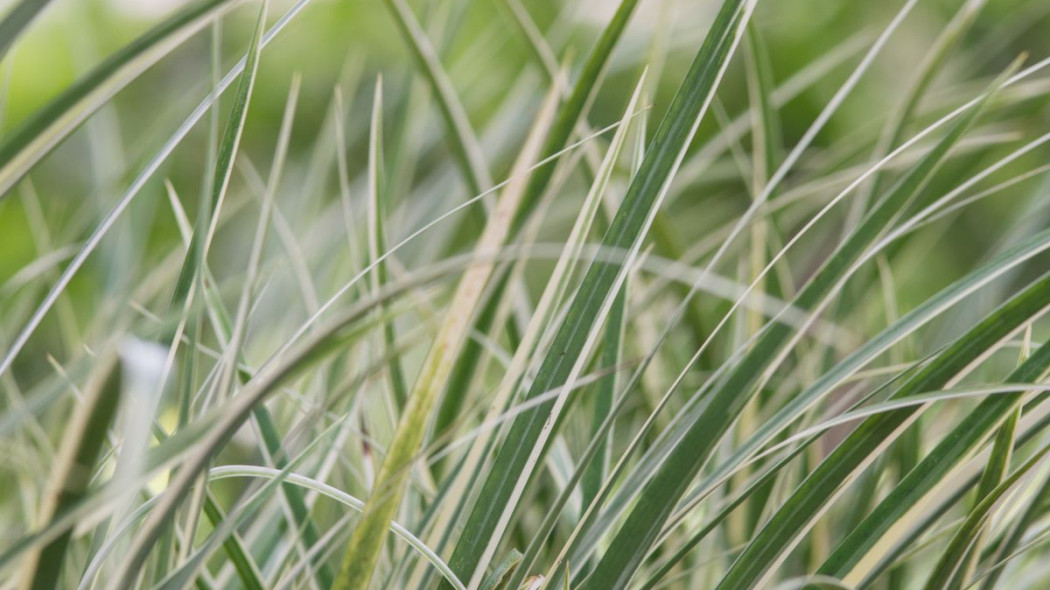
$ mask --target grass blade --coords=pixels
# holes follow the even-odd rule
[[[48,489],[41,507],[40,522],[47,523],[61,515],[83,498],[103,447],[107,439],[107,433],[117,411],[120,394],[120,365],[114,353],[109,353],[103,359],[91,380],[85,387],[81,408],[74,413],[64,435],[48,484]],[[42,590],[58,587],[62,567],[73,531],[73,522],[61,529],[59,535],[43,547],[30,553],[24,561],[19,589],[24,590]]]
[[[493,184],[479,141],[444,69],[437,54],[419,23],[404,0],[384,0],[419,64],[419,68],[428,81],[437,100],[440,111],[451,136],[453,152],[459,164],[469,191],[474,195],[478,195],[491,188]]]
[[[897,535],[897,523],[906,523],[905,517],[910,512],[922,509],[923,501],[960,461],[975,450],[991,431],[1015,409],[1020,407],[1023,394],[992,397],[984,401],[963,420],[917,465],[910,471],[890,494],[840,543],[838,547],[819,569],[819,573],[840,578],[848,582],[867,576],[869,568],[882,557],[876,550],[880,547],[886,547],[886,541]],[[1044,345],[1006,379],[1012,382],[1035,382],[1045,377],[1050,363],[1050,346]]]
[[[6,196],[10,190],[27,172],[92,114],[143,72],[235,4],[239,0],[202,0],[187,7],[125,47],[59,96],[11,133],[0,146],[0,201]]]
[[[373,266],[372,279],[373,290],[378,291],[380,286],[388,282],[389,278],[386,260],[379,257],[387,248],[384,228],[386,213],[384,202],[388,195],[385,184],[383,157],[383,137],[382,133],[383,109],[382,77],[376,83],[373,105],[369,146],[369,198],[368,217],[370,266]],[[390,320],[384,325],[383,334],[385,354],[389,357],[389,378],[395,402],[398,408],[404,407],[408,396],[407,387],[399,358],[397,354],[396,333],[394,322]],[[381,308],[380,313],[384,312],[386,308]]]
[[[905,408],[866,420],[813,471],[749,544],[720,582],[719,589],[758,583],[767,572],[778,564],[792,544],[821,512],[821,508],[834,499],[851,476],[869,464],[885,446],[915,420],[921,408]],[[968,332],[895,392],[895,398],[949,386],[957,376],[986,355],[1000,342],[1042,312],[1050,301],[1050,278],[1044,277],[1021,292]]]
[[[51,0],[21,0],[18,4],[11,8],[0,23],[0,60],[1,62],[16,40],[44,8],[49,4]]]

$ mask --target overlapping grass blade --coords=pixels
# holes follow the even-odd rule
[[[1041,448],[986,494],[968,515],[951,540],[924,586],[925,590],[931,590],[949,587],[960,565],[968,551],[973,548],[981,531],[986,525],[991,511],[1007,492],[1025,475],[1042,461],[1050,450],[1050,445]]]
[[[777,325],[769,325],[744,357],[714,389],[706,394],[707,400],[701,413],[689,426],[642,492],[638,506],[634,509],[604,558],[615,571],[633,558],[635,565],[642,557],[658,531],[691,480],[730,424],[726,417],[735,419],[751,394],[753,384],[761,377],[791,334],[791,329]],[[924,187],[950,149],[962,136],[977,116],[979,108],[965,114],[942,141],[906,176],[886,195],[860,225],[832,255],[812,280],[800,292],[792,304],[804,309],[811,309],[840,285],[852,265]],[[605,578],[597,584],[614,584],[613,578]]]
[[[121,386],[120,364],[115,353],[107,352],[103,357],[89,383],[85,386],[81,408],[74,412],[65,433],[53,467],[39,517],[40,523],[48,523],[67,512],[84,497],[107,437],[107,433],[117,411]],[[19,588],[23,590],[41,590],[58,587],[68,547],[72,536],[74,523],[70,522],[58,530],[54,539],[30,553],[23,562]]]
[[[246,57],[246,68],[239,84],[219,148],[215,171],[210,190],[203,198],[187,253],[186,260],[176,284],[172,305],[179,305],[188,298],[190,289],[201,281],[200,274],[204,269],[210,244],[214,235],[222,205],[224,201],[247,116],[248,108],[257,76],[261,38],[265,28],[268,0],[263,0],[262,4]]]
[[[513,234],[520,230],[549,185],[556,167],[555,157],[566,149],[578,125],[586,119],[586,113],[598,90],[613,53],[637,5],[638,0],[622,0],[612,18],[603,30],[602,35],[591,51],[566,101],[560,106],[557,117],[548,135],[543,150],[543,165],[534,170],[529,180],[513,226]],[[464,405],[470,377],[474,374],[476,363],[482,352],[480,344],[470,340],[452,373],[449,390],[440,402],[435,427],[437,433],[445,432]],[[479,314],[474,329],[486,334],[492,327],[501,293],[506,286],[501,284]]]
[[[895,537],[903,534],[902,528],[908,524],[907,514],[923,510],[924,500],[959,462],[972,453],[1009,414],[1020,407],[1023,394],[991,397],[981,403],[960,422],[942,440],[898,485],[838,546],[819,569],[819,573],[840,578],[847,581],[860,579],[868,575],[868,569],[881,559],[880,550],[884,551],[895,544]],[[1012,382],[1035,382],[1045,377],[1050,363],[1050,346],[1043,345],[1026,362],[1006,379]]]
[[[453,151],[469,190],[474,195],[478,195],[492,187],[493,182],[478,139],[433,46],[428,39],[424,31],[404,0],[384,0],[403,35],[408,42],[417,61],[421,72],[427,79],[449,132]]]
[[[0,376],[6,372],[55,302],[116,222],[129,207],[134,198],[175,148],[205,114],[244,69],[247,60],[242,59],[226,75],[212,94],[205,98],[158,151],[119,199],[117,203],[104,217],[78,251],[74,258],[36,309],[28,322],[13,340],[0,361]],[[311,0],[299,0],[266,32],[261,41],[261,48],[271,42]],[[10,142],[15,142],[17,138],[12,138]],[[0,164],[1,171],[5,164]],[[4,193],[0,193],[1,200]]]
[[[422,441],[430,411],[440,393],[447,387],[449,374],[464,344],[469,327],[494,268],[494,261],[484,259],[498,250],[507,238],[513,214],[518,209],[528,171],[538,159],[541,143],[547,134],[555,100],[553,93],[547,100],[523,148],[512,174],[513,182],[505,189],[475,249],[476,262],[460,279],[444,321],[420,371],[378,474],[361,522],[355,530],[345,554],[334,588],[341,590],[364,590],[370,581],[390,523],[400,503],[415,455]]]
[[[914,421],[920,408],[907,408],[888,413],[866,420],[813,471],[749,544],[720,582],[719,588],[730,588],[757,583],[782,560],[797,538],[808,529],[823,507],[837,496],[855,473],[869,464],[881,450]],[[995,349],[996,345],[1039,315],[1050,302],[1050,278],[1044,277],[1028,287],[955,342],[943,353],[924,367],[895,392],[894,397],[900,397],[949,385],[971,366]]]
[[[663,198],[718,84],[740,36],[740,21],[746,21],[754,4],[731,0],[724,4],[657,133],[603,241],[603,247],[627,250],[635,249]],[[489,542],[491,532],[502,518],[536,443],[550,418],[553,399],[515,420],[496,457],[450,561],[452,568],[463,577],[473,577]],[[588,270],[551,345],[551,353],[545,357],[524,400],[563,386],[578,362],[596,313],[612,299],[622,284],[628,267],[595,261]]]

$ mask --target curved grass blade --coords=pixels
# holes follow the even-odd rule
[[[209,536],[193,554],[159,584],[159,590],[177,590],[186,586],[189,582],[198,578],[198,572],[207,558],[219,543],[224,544],[230,552],[236,571],[241,574],[248,588],[261,588],[265,587],[260,578],[260,574],[243,547],[235,531],[249,516],[260,509],[264,501],[278,491],[284,481],[303,460],[324,441],[337,431],[341,423],[336,421],[322,432],[284,466],[279,470],[260,488],[254,491],[247,497],[228,515],[222,515],[218,505],[205,502],[205,511],[217,517],[213,521],[215,527]],[[211,494],[205,490],[206,496]]]
[[[839,545],[819,569],[819,573],[837,577],[846,581],[857,580],[868,575],[868,571],[881,557],[876,550],[880,547],[887,547],[898,522],[905,524],[904,517],[921,505],[923,499],[941,483],[950,471],[977,448],[1000,423],[1023,402],[1023,393],[994,397],[983,401],[948,433],[944,438],[886,497]],[[1050,366],[1050,345],[1044,345],[1006,379],[1011,382],[1035,382],[1045,377]]]
[[[15,184],[37,163],[91,115],[142,73],[240,0],[202,0],[187,7],[129,44],[59,96],[11,133],[0,146],[0,201],[4,198]]]
[[[603,241],[604,248],[631,250],[647,230],[663,198],[721,78],[740,37],[740,23],[746,21],[754,4],[738,0],[725,2],[670,107]],[[536,442],[544,431],[555,402],[550,400],[515,419],[487,478],[449,563],[461,577],[473,577],[489,542],[491,533],[502,519]],[[616,294],[628,268],[614,263],[594,262],[589,268],[550,347],[524,400],[563,387],[578,361],[596,312],[606,305],[605,300]]]
[[[121,386],[120,366],[115,353],[110,352],[104,356],[90,382],[85,386],[81,408],[75,408],[64,436],[48,484],[48,488],[41,507],[40,522],[47,523],[61,515],[84,497],[103,446],[107,439],[107,432],[118,407]],[[29,554],[24,561],[19,589],[24,590],[42,590],[58,587],[60,574],[75,523],[68,523],[52,541]]]
[[[625,584],[623,566],[637,567],[694,477],[754,393],[754,386],[769,369],[793,334],[794,329],[778,324],[769,324],[747,353],[715,389],[704,394],[705,402],[698,416],[686,425],[685,430],[642,491],[634,508],[602,560],[608,569],[599,568],[583,588],[589,590]],[[954,145],[959,141],[980,113],[980,108],[991,96],[990,92],[983,95],[977,107],[964,114],[948,133],[877,205],[849,237],[844,241],[794,299],[792,305],[804,309],[814,309],[849,277],[851,267],[920,193]]]
[[[853,475],[868,465],[882,449],[917,418],[921,409],[912,407],[894,411],[866,420],[814,470],[748,545],[720,582],[718,589],[746,587],[757,583],[785,557],[794,540],[804,533],[826,504],[834,499]],[[962,337],[895,392],[894,398],[901,397],[950,385],[957,376],[994,349],[996,345],[1043,311],[1050,302],[1050,277],[1044,277],[1031,285],[999,308]]]
[[[52,0],[22,0],[8,12],[0,23],[0,60],[1,62],[15,41],[38,15]]]

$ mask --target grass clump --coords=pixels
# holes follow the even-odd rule
[[[1046,583],[1050,347],[1044,311],[1050,309],[1047,98],[1050,45],[1038,32],[1050,15],[1037,0],[903,1],[836,8],[813,0],[539,2],[461,0],[350,2],[200,0],[148,15],[113,2],[19,0],[0,19],[0,237],[0,435],[6,458],[0,483],[0,589],[455,589],[1044,588]]]

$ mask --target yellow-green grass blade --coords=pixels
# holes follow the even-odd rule
[[[390,524],[403,496],[411,467],[423,438],[431,409],[437,398],[447,386],[450,373],[455,361],[463,347],[472,320],[482,299],[482,295],[495,267],[494,261],[485,259],[500,249],[509,234],[514,211],[518,210],[528,171],[539,158],[539,150],[550,125],[555,96],[552,92],[543,107],[514,167],[513,181],[504,191],[474,251],[477,261],[460,279],[443,323],[428,353],[388,448],[365,509],[364,516],[350,539],[334,588],[338,590],[364,590],[371,579]]]
[[[654,214],[663,198],[719,82],[740,37],[740,23],[747,20],[754,3],[732,0],[724,4],[667,113],[603,241],[603,248],[631,250],[648,229]],[[522,471],[528,462],[534,445],[542,433],[556,400],[550,400],[514,420],[504,442],[500,448],[449,563],[461,577],[473,577],[490,541],[490,535],[502,518],[508,500],[515,492]],[[627,272],[621,265],[595,261],[589,268],[544,359],[524,400],[562,387],[572,372],[591,329],[594,316],[619,289]]]

